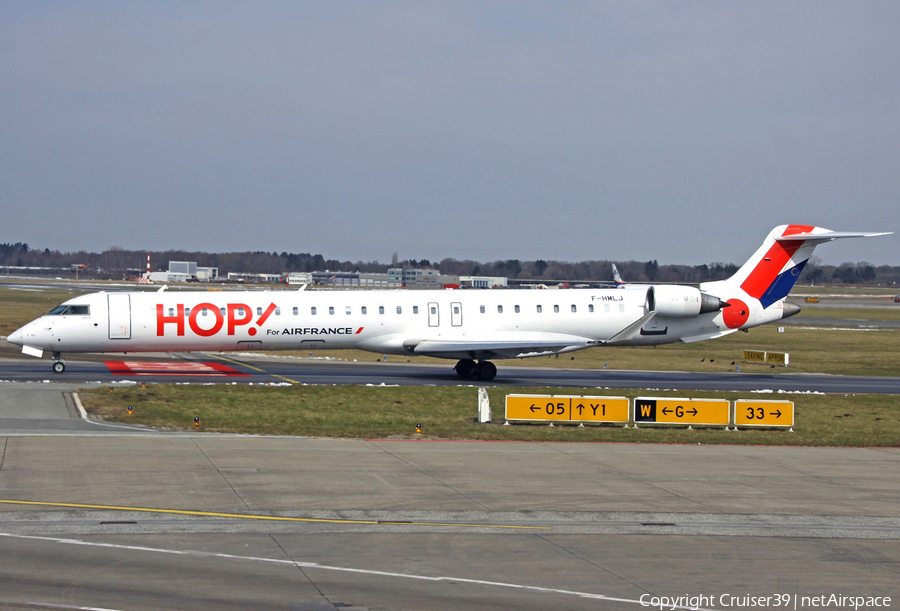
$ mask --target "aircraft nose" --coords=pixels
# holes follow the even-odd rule
[[[23,335],[21,327],[15,331],[6,338],[8,342],[15,345],[22,346],[24,342],[23,341]]]

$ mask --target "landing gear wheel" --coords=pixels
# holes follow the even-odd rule
[[[465,379],[471,379],[475,377],[476,373],[477,365],[475,361],[470,359],[464,359],[459,361],[455,367],[455,369],[459,377]]]
[[[495,365],[489,361],[482,361],[477,364],[475,372],[476,378],[482,381],[490,381],[494,379],[497,373],[497,369]]]
[[[52,368],[54,372],[54,373],[61,374],[65,371],[65,364],[61,361],[57,361],[53,363]]]

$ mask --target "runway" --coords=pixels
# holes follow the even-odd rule
[[[724,596],[823,595],[892,596],[900,571],[900,448],[814,448],[609,444],[434,442],[255,437],[149,431],[138,427],[110,428],[81,420],[67,406],[65,394],[78,386],[58,383],[2,383],[0,397],[0,558],[0,607],[138,609],[549,609],[639,609],[657,596],[712,596],[704,608],[735,608]],[[8,427],[28,419],[28,429]]]
[[[97,356],[90,360],[68,359],[65,374],[52,374],[47,360],[0,357],[0,381],[54,381],[70,383],[116,383],[150,381],[165,383],[278,383],[304,384],[447,385],[471,384],[522,387],[547,386],[581,388],[623,388],[760,391],[900,394],[900,377],[878,377],[780,373],[766,374],[728,372],[714,373],[559,369],[500,365],[497,378],[491,383],[461,381],[452,369],[454,363],[434,364],[368,362],[364,363],[282,358],[262,358],[228,354],[210,354],[192,353],[173,359],[163,355],[150,360],[129,360],[121,355]],[[123,368],[120,363],[131,364]]]

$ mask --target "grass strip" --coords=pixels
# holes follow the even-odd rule
[[[682,443],[816,446],[895,447],[900,445],[900,408],[897,397],[882,395],[828,395],[788,394],[762,395],[755,393],[583,389],[577,392],[570,388],[513,388],[495,387],[488,389],[495,424],[476,424],[477,394],[475,387],[443,387],[291,386],[268,387],[235,385],[210,386],[150,384],[145,387],[96,388],[79,392],[82,401],[90,415],[106,421],[139,424],[170,430],[192,430],[195,416],[200,419],[200,430],[232,433],[347,438],[412,439],[422,438],[454,440]],[[795,402],[795,432],[761,429],[732,431],[710,428],[641,427],[637,429],[608,426],[556,426],[521,424],[502,426],[505,394],[540,394],[610,396],[644,396],[739,399],[777,398]],[[415,425],[422,424],[423,436],[415,435]],[[127,406],[133,406],[133,415],[128,415]]]

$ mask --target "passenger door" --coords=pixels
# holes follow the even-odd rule
[[[131,326],[130,295],[123,293],[110,293],[108,296],[108,335],[109,339],[131,339]]]

